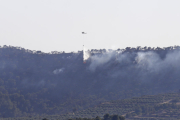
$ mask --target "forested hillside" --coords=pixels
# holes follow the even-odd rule
[[[114,100],[128,98],[135,96],[148,95],[178,91],[180,82],[180,76],[179,72],[180,68],[180,48],[179,46],[163,48],[152,48],[148,47],[140,48],[142,47],[133,48],[119,49],[115,51],[111,50],[92,50],[88,52],[92,55],[91,56],[84,65],[83,60],[83,52],[73,53],[56,52],[56,51],[49,53],[44,53],[40,51],[32,51],[17,47],[7,46],[0,47],[0,117],[14,117],[21,116],[48,115],[63,114],[69,112],[76,112],[96,105],[109,100]]]
[[[180,106],[180,93],[164,93],[166,94],[150,95],[144,95],[140,97],[134,97],[130,99],[114,100],[106,102],[99,104],[94,107],[89,108],[85,110],[77,111],[76,112],[56,115],[52,115],[32,116],[21,117],[11,118],[5,118],[2,120],[33,120],[83,120],[125,120],[123,119],[130,120],[179,120],[180,118],[180,110],[179,112]]]

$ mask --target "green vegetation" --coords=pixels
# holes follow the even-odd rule
[[[94,118],[81,118],[67,119],[70,120],[125,120],[125,117],[116,115],[112,115],[106,114],[102,117],[104,118],[101,118],[98,116]]]
[[[173,111],[173,113],[178,114],[179,97],[178,93],[164,95],[157,95],[158,94],[176,92],[180,89],[179,85],[180,83],[180,66],[179,62],[180,46],[162,48],[150,48],[145,47],[129,48],[108,52],[105,50],[96,50],[88,51],[91,53],[92,57],[83,64],[83,55],[82,51],[75,53],[54,52],[48,53],[44,53],[40,51],[33,51],[22,48],[9,46],[0,47],[0,118],[8,119],[8,117],[16,119],[41,119],[45,118],[50,119],[61,119],[63,120],[71,118],[94,118],[98,116],[102,118],[104,114],[108,113],[111,115],[121,115],[125,116],[129,119],[142,116],[147,117],[149,115],[153,116],[154,112],[160,112],[167,113],[166,106]],[[172,99],[171,103],[167,103],[167,105],[162,106],[158,105],[163,102]],[[140,98],[137,97],[144,95],[146,95]],[[148,95],[154,95],[156,96],[146,96]]]
[[[179,112],[180,107],[180,103],[179,101],[180,97],[180,93],[170,93],[166,94],[152,95],[146,96],[136,97],[129,99],[118,100],[102,103],[92,108],[89,108],[85,110],[79,111],[74,112],[61,115],[48,115],[32,117],[15,118],[3,119],[6,120],[10,120],[10,119],[14,120],[16,119],[21,120],[26,119],[31,120],[29,119],[37,120],[45,118],[50,120],[66,120],[71,119],[76,120],[80,119],[85,120],[94,120],[100,118],[104,120],[110,120],[116,117],[118,120],[118,115],[120,120],[126,118],[126,120],[146,120],[150,119],[155,120],[175,120],[180,119],[180,110]],[[108,113],[110,114],[105,114]],[[99,116],[98,118],[96,117]]]

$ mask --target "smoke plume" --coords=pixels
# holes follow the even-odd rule
[[[131,52],[133,53],[126,52],[122,53],[124,52],[117,53],[119,52],[115,51],[103,53],[99,55],[98,54],[90,57],[91,62],[89,66],[90,71],[94,71],[99,67],[107,68],[111,65],[117,63],[115,64],[117,65],[108,71],[113,71],[112,74],[116,73],[120,71],[127,72],[129,72],[128,69],[135,70],[140,70],[139,73],[139,74],[144,75],[144,74],[146,70],[146,74],[161,72],[170,68],[177,69],[179,69],[180,63],[179,64],[180,58],[180,51],[177,50],[169,52],[163,57],[161,57],[161,55],[157,53],[152,51],[140,52]]]
[[[52,72],[55,74],[59,74],[63,72],[64,70],[64,68],[59,68],[61,69],[57,69]]]
[[[86,61],[90,56],[90,54],[88,50],[86,49],[88,48],[83,47],[83,61]]]

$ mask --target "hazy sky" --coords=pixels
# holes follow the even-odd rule
[[[33,50],[41,50],[45,52],[56,51],[64,51],[68,52],[82,50],[83,42],[88,49],[111,49],[142,46],[161,47],[180,45],[180,0],[0,0],[0,44],[1,46],[5,45],[18,46]],[[84,31],[88,33],[85,36],[80,33]]]

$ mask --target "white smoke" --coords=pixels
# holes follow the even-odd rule
[[[180,58],[180,51],[175,51],[167,53],[164,59],[161,59],[159,55],[157,53],[153,52],[143,52],[145,53],[141,52],[137,53],[136,61],[138,65],[138,67],[140,67],[149,71],[154,72],[158,72],[163,70],[166,69],[172,68],[172,67],[177,69],[178,68],[180,67],[180,62],[179,64]]]
[[[157,53],[153,52],[149,51],[151,52],[138,52],[137,54],[137,58],[136,56],[135,60],[137,63],[138,67],[140,67],[149,71],[153,71],[155,72],[159,71],[162,67],[164,63],[164,62]]]
[[[60,68],[62,69],[57,69],[52,72],[55,74],[59,74],[63,72],[64,70],[64,68]]]
[[[180,59],[180,51],[176,51],[172,52],[166,55],[166,57],[165,61],[164,61],[166,65],[176,68],[179,68],[180,66],[180,61],[179,63]]]
[[[130,62],[130,60],[128,54],[122,54],[122,52],[118,52],[116,55],[116,60],[120,63],[124,62],[122,63],[127,62],[125,63]]]
[[[89,68],[91,71],[95,71],[97,67],[105,64],[109,61],[112,60],[110,59],[116,56],[114,55],[116,55],[114,51],[108,51],[105,53],[100,54],[102,55],[97,55],[91,56],[91,63],[89,67]]]
[[[88,50],[86,49],[88,48],[83,47],[83,60],[86,61],[90,56],[90,54]]]
[[[94,55],[90,57],[91,63],[89,67],[89,68],[91,71],[95,71],[98,66],[107,66],[107,63],[115,60],[119,63],[119,67],[128,68],[134,67],[135,68],[139,68],[144,71],[144,70],[150,73],[155,73],[160,72],[166,69],[166,70],[170,68],[179,69],[180,69],[180,51],[174,51],[167,53],[165,57],[163,58],[160,57],[159,54],[156,53],[151,51],[147,52],[129,53],[124,53],[122,52],[118,53],[114,51],[110,52],[111,51],[101,54]]]

